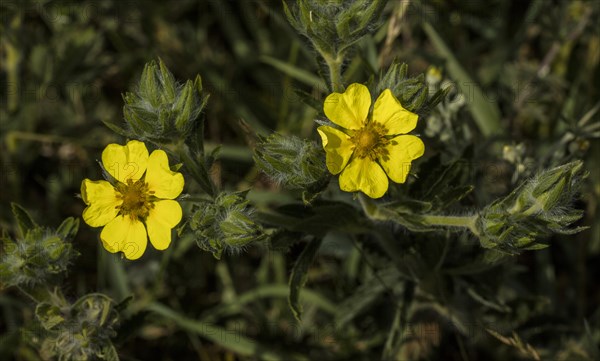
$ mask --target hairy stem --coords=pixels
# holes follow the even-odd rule
[[[401,214],[390,209],[380,206],[370,198],[359,192],[359,201],[365,213],[370,219],[380,221],[391,221],[397,223],[415,231],[423,231],[430,227],[452,227],[467,228],[478,237],[479,234],[476,227],[477,215],[465,216],[450,216],[438,215],[416,214],[408,219]]]
[[[435,226],[446,226],[467,228],[476,235],[478,234],[476,226],[477,215],[467,216],[453,216],[431,215],[421,215],[422,218],[425,224]]]
[[[324,59],[326,62],[329,69],[330,75],[330,79],[331,87],[334,92],[342,92],[344,89],[343,80],[342,76],[341,71],[343,60],[343,56],[340,54],[335,57],[328,55],[324,55]]]

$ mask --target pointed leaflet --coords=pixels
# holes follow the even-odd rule
[[[290,287],[290,292],[288,300],[292,312],[295,318],[300,322],[302,311],[302,307],[299,301],[300,291],[307,281],[308,269],[313,262],[315,258],[322,241],[320,238],[314,238],[303,251],[297,260],[293,268],[289,283]]]
[[[26,236],[28,230],[38,227],[36,223],[25,209],[19,205],[15,203],[11,203],[12,212],[20,230],[22,237]]]

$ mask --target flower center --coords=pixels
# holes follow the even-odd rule
[[[138,180],[137,182],[133,182],[133,180],[129,179],[126,184],[122,183],[119,183],[116,188],[118,192],[117,198],[122,199],[122,204],[118,207],[120,210],[120,214],[125,215],[129,215],[131,219],[136,220],[140,219],[145,220],[149,214],[150,210],[155,207],[151,198],[154,192],[153,191],[149,191],[147,183],[142,180]]]
[[[386,147],[389,141],[385,136],[387,129],[382,124],[374,122],[369,122],[366,126],[356,131],[350,140],[355,144],[355,154],[361,158],[369,157],[373,160],[385,155],[388,153]]]

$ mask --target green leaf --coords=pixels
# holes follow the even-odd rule
[[[36,223],[32,218],[28,212],[28,211],[19,205],[15,203],[11,203],[12,211],[13,214],[19,228],[20,234],[21,232],[22,238],[26,236],[28,230],[38,227]]]
[[[322,237],[332,230],[336,230],[353,233],[360,233],[365,231],[368,226],[363,218],[355,208],[348,204],[342,202],[324,201],[314,202],[313,207],[309,207],[303,204],[288,204],[277,209],[277,212],[263,212],[258,214],[259,220],[264,223],[277,226],[290,231],[313,235],[317,237]]]
[[[449,85],[442,89],[439,89],[426,103],[426,107],[422,110],[429,111],[434,108],[441,102],[446,98],[449,93],[453,88],[453,86]]]
[[[162,60],[159,57],[159,65],[160,71],[162,76],[159,79],[163,87],[164,92],[164,96],[166,96],[168,102],[174,102],[176,94],[175,87],[175,80],[173,75],[168,69]]]
[[[46,303],[41,303],[36,306],[35,312],[36,316],[41,323],[43,328],[47,330],[51,330],[57,325],[63,323],[65,319],[61,312],[59,307]]]
[[[78,232],[79,224],[79,220],[72,217],[69,217],[63,221],[61,225],[57,228],[57,234],[61,236],[63,240],[72,240]]]
[[[207,311],[206,312],[206,320],[214,320],[231,315],[242,313],[245,308],[244,306],[248,304],[262,299],[281,298],[289,298],[289,286],[286,284],[267,284],[269,285],[260,286],[238,296],[228,303],[223,303]],[[325,312],[332,315],[336,314],[338,310],[338,306],[319,293],[303,287],[302,293],[300,295],[300,301],[312,304]]]
[[[130,137],[131,134],[128,131],[121,127],[117,125],[110,122],[111,121],[105,120],[103,119],[102,121],[106,127],[107,127],[114,132],[122,136],[126,137]]]
[[[312,73],[297,67],[290,64],[269,56],[263,56],[259,59],[267,64],[268,64],[279,70],[289,76],[307,85],[314,87],[318,89],[327,89],[327,86],[323,80]]]
[[[485,96],[481,89],[477,84],[468,74],[458,61],[451,50],[430,23],[424,21],[423,29],[440,55],[447,60],[448,71],[452,78],[456,81],[459,88],[469,101],[467,103],[475,121],[483,135],[488,136],[502,132],[500,111],[496,102]]]
[[[398,271],[395,267],[390,267],[381,271],[378,275],[373,277],[358,288],[351,296],[347,298],[337,307],[337,311],[335,317],[335,323],[337,328],[342,329],[356,317],[370,306],[381,297],[384,292],[387,291],[386,285],[396,283],[400,275]]]
[[[445,268],[443,272],[453,276],[477,274],[488,271],[493,268],[497,267],[501,264],[510,260],[510,256],[505,253],[491,249],[489,250],[485,250],[470,262],[460,266],[451,268]]]
[[[121,312],[125,310],[133,300],[133,296],[131,295],[130,295],[114,306],[114,308],[117,312]]]
[[[119,361],[118,353],[117,352],[114,346],[115,345],[111,345],[104,348],[102,353],[103,355],[103,359],[107,361]]]
[[[191,319],[179,314],[173,310],[159,303],[151,303],[146,309],[174,322],[180,327],[185,330],[199,335],[217,344],[242,356],[250,357],[257,359],[271,361],[275,361],[310,360],[307,356],[292,352],[276,350],[270,345],[262,344],[241,334],[239,329],[235,330],[227,330],[208,322],[204,322]]]
[[[385,204],[384,207],[391,209],[399,213],[406,213],[411,214],[416,213],[418,214],[428,212],[432,209],[432,202],[425,202],[403,197],[400,197],[398,200]]]
[[[308,269],[315,259],[322,240],[321,238],[314,238],[303,251],[297,260],[293,268],[290,278],[290,292],[288,301],[293,314],[296,319],[301,321],[302,307],[299,301],[300,297],[300,291],[307,281]]]

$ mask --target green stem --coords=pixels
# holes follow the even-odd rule
[[[20,286],[18,284],[17,287],[21,293],[22,293],[32,300],[32,301],[36,303],[40,303],[41,301],[37,299],[34,295],[30,293]]]
[[[208,174],[208,171],[203,163],[203,159],[197,160],[196,158],[201,155],[196,154],[195,156],[190,152],[189,148],[179,144],[177,148],[182,162],[190,174],[203,190],[212,198],[216,197],[217,193],[216,186],[210,178]]]
[[[342,74],[341,69],[343,61],[343,56],[341,55],[334,57],[327,55],[326,57],[324,54],[324,59],[326,62],[330,73],[330,77],[331,87],[334,92],[342,92],[344,89]]]
[[[19,105],[19,95],[21,94],[19,84],[21,84],[21,80],[19,77],[19,68],[21,61],[21,54],[18,49],[18,48],[8,41],[3,41],[2,44],[6,50],[5,67],[7,71],[8,82],[7,83],[8,111],[12,112],[16,111]]]
[[[467,228],[477,235],[476,225],[477,215],[469,216],[453,216],[431,215],[421,215],[422,218],[425,224],[435,226],[443,226],[460,227]]]
[[[370,219],[378,221],[392,221],[402,225],[413,231],[426,231],[428,227],[455,227],[468,228],[471,232],[477,236],[479,235],[476,225],[478,215],[464,216],[450,216],[438,215],[416,214],[409,219],[401,214],[390,209],[380,206],[367,196],[359,192],[359,201],[365,213]]]
[[[169,263],[172,257],[174,247],[168,247],[163,253],[161,259],[160,266],[158,274],[155,278],[153,289],[153,294],[158,295],[161,290],[162,285],[164,280],[166,276],[166,270]]]

